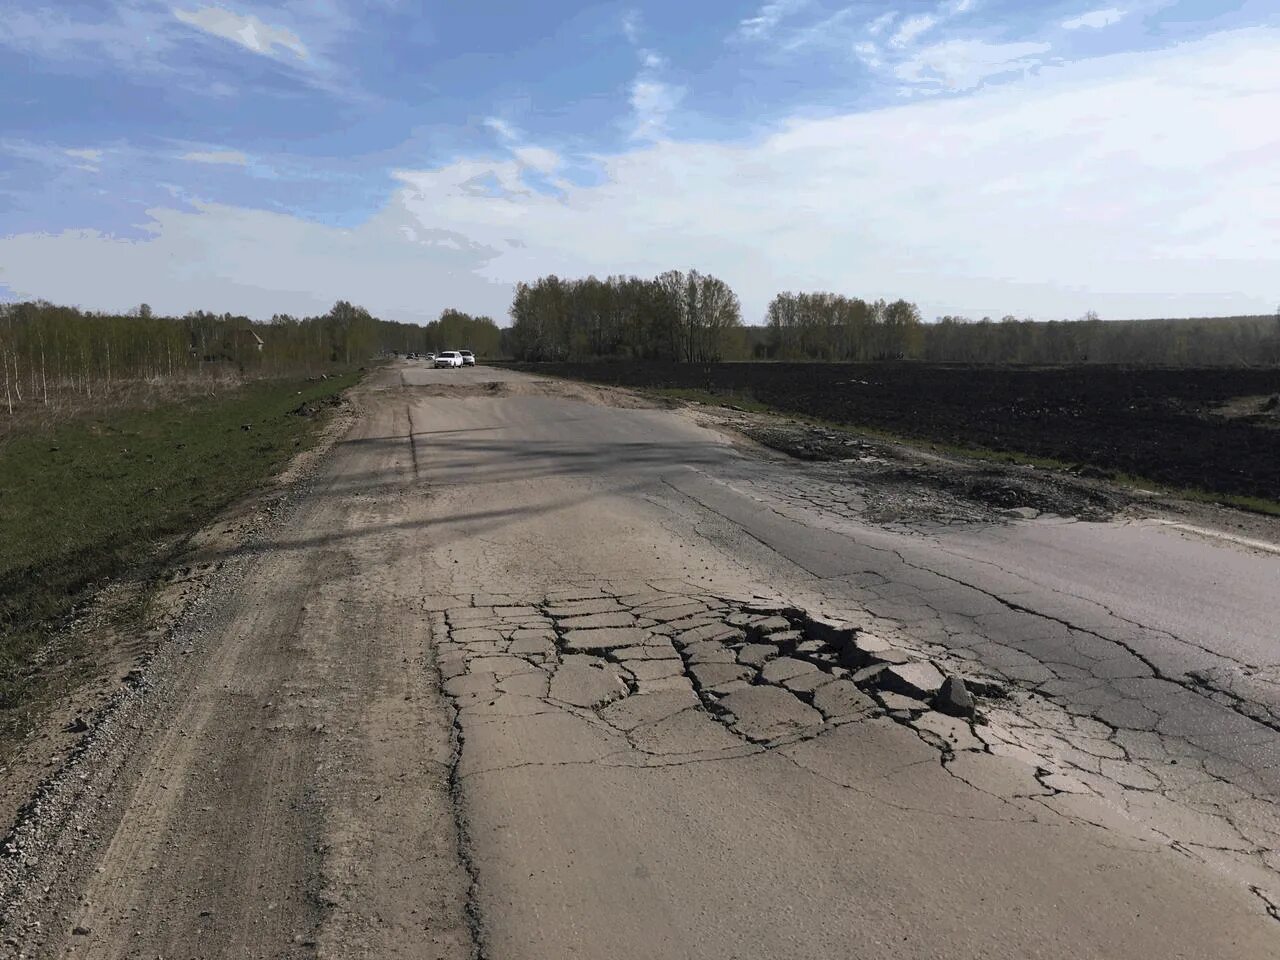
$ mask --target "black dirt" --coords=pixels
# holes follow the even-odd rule
[[[524,369],[617,386],[705,391],[726,397],[750,398],[783,412],[837,424],[882,430],[921,441],[1046,458],[1107,475],[1125,474],[1168,486],[1271,499],[1280,498],[1280,465],[1274,429],[1214,413],[1216,408],[1233,399],[1243,397],[1280,395],[1280,369],[1188,369],[1134,368],[1098,365],[1044,368],[993,367],[912,363],[723,363],[711,367],[660,362],[521,364]],[[822,459],[822,451],[796,453]]]

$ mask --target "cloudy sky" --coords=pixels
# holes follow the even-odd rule
[[[1280,4],[1269,0],[860,0],[656,0],[615,3],[422,0],[297,0],[274,4],[7,0],[0,29],[0,295],[119,310],[146,300],[158,311],[317,312],[346,297],[389,319],[428,320],[447,305],[505,320],[513,282],[553,272],[569,276],[696,268],[722,277],[740,293],[747,322],[758,322],[775,291],[815,289],[916,300],[926,315],[1075,317],[1092,308],[1109,318],[1271,312],[1280,299]]]

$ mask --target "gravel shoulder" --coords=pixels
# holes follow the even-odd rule
[[[344,537],[405,500],[396,490],[413,479],[404,411],[370,386],[354,393],[355,407],[332,424],[328,442],[295,463],[270,492],[229,512],[195,539],[185,567],[174,571],[152,634],[85,715],[87,723],[20,811],[0,856],[1,956],[169,956],[197,945],[209,956],[314,956],[321,945],[341,957],[359,945],[395,944],[379,956],[418,956],[411,945],[432,941],[442,956],[470,956],[471,942],[462,900],[466,888],[445,777],[453,747],[422,618],[406,613],[403,599],[420,590],[411,561],[397,578],[382,567],[385,536],[363,556]],[[26,783],[15,776],[5,790],[17,794]]]

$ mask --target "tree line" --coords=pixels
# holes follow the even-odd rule
[[[926,326],[918,355],[922,360],[964,362],[1037,364],[1096,363],[1177,366],[1252,366],[1280,364],[1280,309],[1276,314],[1228,317],[1105,321],[1091,312],[1078,320],[1056,321],[1019,320],[1009,315],[997,321],[987,318],[978,321],[946,316]]]
[[[670,270],[652,279],[624,276],[570,280],[551,275],[529,284],[518,283],[510,310],[511,324],[504,343],[510,355],[522,360],[572,360],[598,358],[656,359],[703,363],[735,358],[742,353],[743,340],[740,302],[724,280],[695,271]]]
[[[68,394],[90,399],[115,383],[233,374],[253,376],[305,374],[362,363],[377,354],[465,348],[482,357],[506,356],[524,360],[643,359],[698,363],[755,359],[857,361],[887,359],[916,359],[939,362],[1052,364],[1091,363],[1189,365],[1280,365],[1280,315],[1105,322],[1092,313],[1076,321],[1037,321],[1012,317],[974,321],[950,316],[924,323],[916,306],[905,300],[866,300],[828,292],[780,293],[769,303],[763,326],[743,326],[739,298],[723,280],[697,271],[670,270],[653,278],[622,276],[565,280],[554,275],[518,285],[510,308],[511,326],[502,330],[491,318],[448,309],[427,325],[381,320],[362,307],[341,300],[323,315],[299,317],[279,313],[265,323],[240,315],[195,310],[180,317],[158,317],[145,303],[126,314],[90,312],[40,301],[0,304],[0,400],[6,410]]]
[[[512,326],[503,332],[503,353],[522,360],[641,359],[692,362],[760,359],[854,361],[912,359],[943,362],[1045,364],[1100,363],[1194,366],[1280,364],[1280,310],[1276,315],[1164,320],[1104,321],[1091,312],[1078,320],[1040,321],[1010,317],[972,321],[950,315],[925,323],[916,304],[903,300],[868,300],[827,292],[778,293],[768,305],[763,326],[743,326],[738,298],[723,280],[696,272],[669,271],[652,279],[624,276],[572,280],[549,275],[530,284],[518,283],[510,311]]]
[[[920,354],[925,335],[920,312],[916,305],[905,300],[869,302],[832,293],[784,293],[777,294],[769,304],[766,315],[766,335],[762,352],[770,358],[791,359],[862,361],[913,357]]]
[[[68,396],[91,400],[126,382],[174,380],[201,377],[310,375],[358,365],[381,353],[465,347],[493,356],[500,348],[500,330],[491,319],[448,310],[427,326],[378,319],[364,308],[341,300],[323,315],[302,317],[276,313],[267,324],[239,315],[198,310],[179,317],[157,316],[146,303],[126,314],[91,312],[41,301],[0,304],[0,402],[9,414],[22,405],[48,405]]]

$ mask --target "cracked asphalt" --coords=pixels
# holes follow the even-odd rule
[[[801,464],[755,453],[685,411],[653,408],[625,394],[491,369],[437,371],[402,363],[379,372],[356,400],[362,414],[295,515],[258,544],[229,555],[228,587],[208,600],[201,641],[169,668],[156,658],[153,705],[133,718],[132,752],[96,790],[105,810],[78,849],[49,829],[17,857],[26,884],[7,917],[15,956],[210,956],[1098,958],[1128,956],[1263,958],[1280,954],[1279,657],[1273,608],[1280,591],[1280,555],[1257,546],[1137,517],[1095,523],[1036,513],[884,519],[883,495],[840,464]],[[945,678],[973,696],[955,703],[939,688]]]

